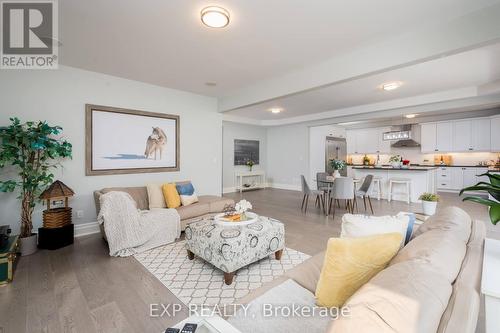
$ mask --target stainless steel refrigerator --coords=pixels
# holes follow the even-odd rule
[[[325,170],[331,175],[334,171],[330,164],[330,160],[337,159],[346,161],[347,155],[346,142],[346,138],[330,137],[326,137],[325,156]],[[340,170],[340,174],[343,176],[347,176],[347,168],[342,169],[344,170]]]

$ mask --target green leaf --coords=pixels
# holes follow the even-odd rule
[[[491,207],[496,205],[500,205],[500,203],[497,202],[492,200],[481,197],[475,196],[464,197],[463,201],[471,201],[485,205]]]
[[[500,219],[500,204],[496,204],[498,205],[491,206],[489,212],[490,219],[493,224],[496,225]]]

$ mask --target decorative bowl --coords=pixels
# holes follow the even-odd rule
[[[246,215],[247,219],[242,221],[230,221],[226,219],[224,219],[224,213],[221,213],[214,216],[214,223],[218,224],[219,225],[231,227],[251,224],[257,222],[259,217],[256,213],[250,212],[246,211],[248,212],[243,213]]]

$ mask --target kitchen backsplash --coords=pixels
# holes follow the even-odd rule
[[[380,154],[380,160],[382,164],[388,164],[389,158],[394,155],[401,155],[405,159],[410,160],[410,163],[415,164],[422,164],[427,163],[433,164],[435,154],[423,154],[420,152],[420,148],[410,148],[400,149],[392,148],[392,154]],[[451,156],[453,165],[470,165],[472,166],[477,165],[481,162],[486,162],[491,163],[491,160],[496,161],[499,154],[486,152],[475,152],[473,153],[450,153],[445,155]],[[352,158],[352,164],[362,164],[364,155],[349,155],[348,158]],[[368,156],[374,163],[377,157],[377,154],[368,154]]]

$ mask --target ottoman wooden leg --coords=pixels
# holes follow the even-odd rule
[[[275,254],[275,259],[277,260],[281,260],[282,255],[283,251],[284,250],[278,250],[280,251],[276,251]]]
[[[187,252],[189,260],[193,260],[195,255],[194,253],[189,250],[187,250]]]
[[[226,285],[230,285],[232,284],[235,273],[234,272],[228,273],[224,272],[224,280]]]

